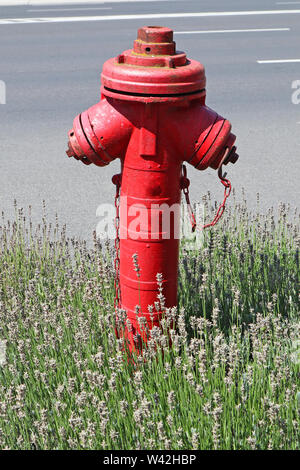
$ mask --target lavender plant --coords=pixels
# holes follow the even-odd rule
[[[267,214],[250,213],[244,202],[234,204],[220,225],[205,233],[203,249],[192,252],[182,249],[180,265],[179,306],[166,309],[162,288],[162,278],[158,272],[158,305],[150,307],[150,312],[159,307],[164,311],[162,329],[154,328],[143,357],[137,355],[132,362],[127,360],[122,339],[117,339],[114,332],[112,248],[108,245],[102,246],[96,238],[91,249],[86,242],[67,237],[65,227],[49,224],[45,215],[40,225],[34,227],[28,214],[18,208],[15,222],[7,221],[3,214],[0,230],[0,449],[299,449],[299,362],[294,350],[299,341],[299,215],[282,204],[277,216],[272,208]],[[119,311],[117,328],[126,324],[126,312]],[[204,201],[209,212],[212,205],[208,196]],[[173,339],[170,349],[168,335]]]

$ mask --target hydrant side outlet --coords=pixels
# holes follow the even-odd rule
[[[201,63],[187,58],[185,53],[177,52],[172,29],[156,26],[146,26],[138,29],[138,36],[133,48],[105,62],[101,77],[101,101],[76,117],[69,135],[68,157],[72,156],[86,164],[92,163],[103,167],[118,157],[121,161],[120,236],[120,259],[119,270],[120,292],[120,307],[124,308],[132,324],[132,331],[128,333],[131,349],[136,348],[136,334],[141,333],[137,318],[137,306],[139,306],[139,316],[146,317],[149,329],[160,323],[161,311],[150,314],[148,307],[157,301],[157,273],[162,274],[166,308],[177,304],[177,291],[179,244],[179,215],[182,185],[182,163],[188,162],[197,169],[204,170],[209,167],[218,169],[221,164],[236,161],[235,137],[231,132],[231,123],[205,105],[206,81],[204,68]],[[133,269],[132,257],[137,253],[138,272]],[[165,214],[169,215],[170,227],[165,225]]]

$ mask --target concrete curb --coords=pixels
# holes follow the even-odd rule
[[[101,0],[42,0],[0,0],[0,6],[47,6],[52,7],[50,6],[65,5],[76,5],[80,4],[84,7],[86,5],[96,4],[117,3],[142,2],[151,2],[172,1],[170,0]]]

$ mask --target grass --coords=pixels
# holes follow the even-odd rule
[[[122,340],[116,340],[112,326],[114,322],[112,252],[108,245],[101,246],[96,239],[92,249],[85,242],[66,237],[65,230],[47,223],[45,215],[39,226],[33,227],[29,215],[17,208],[16,220],[11,223],[3,216],[0,232],[0,449],[299,449],[300,372],[299,348],[299,216],[282,204],[277,215],[271,208],[264,216],[258,209],[250,214],[244,201],[233,205],[218,226],[206,232],[201,250],[187,251],[183,243],[180,261],[179,306],[164,312],[164,329],[177,318],[177,329],[170,332],[174,342],[169,350],[166,333],[156,329],[143,358],[137,357],[134,364],[124,358]],[[204,200],[208,214],[212,205],[208,195]]]

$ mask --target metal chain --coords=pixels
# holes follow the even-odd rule
[[[224,212],[226,206],[226,202],[228,198],[230,195],[232,186],[230,180],[226,179],[224,175],[222,175],[222,171],[221,166],[218,171],[218,175],[221,182],[225,188],[224,191],[224,196],[223,201],[220,205],[212,222],[211,222],[207,224],[203,225],[202,229],[208,228],[208,227],[216,225],[222,216]]]
[[[115,202],[116,213],[115,218],[115,224],[114,222],[116,232],[115,243],[115,256],[114,263],[115,277],[114,282],[115,292],[114,307],[116,312],[119,307],[120,309],[121,302],[120,279],[120,184],[121,176],[122,175],[118,174],[113,176],[112,181],[116,185]]]
[[[205,224],[197,230],[202,230],[212,226],[216,225],[222,216],[224,212],[227,200],[230,195],[232,186],[230,181],[225,178],[226,174],[222,175],[222,162],[218,169],[218,176],[221,182],[225,188],[224,191],[224,197],[222,202],[219,207],[213,220],[209,223]],[[190,200],[189,193],[189,181],[187,177],[187,170],[185,165],[183,165],[182,187],[185,197],[186,201],[193,232],[197,229],[197,223],[195,217]]]

